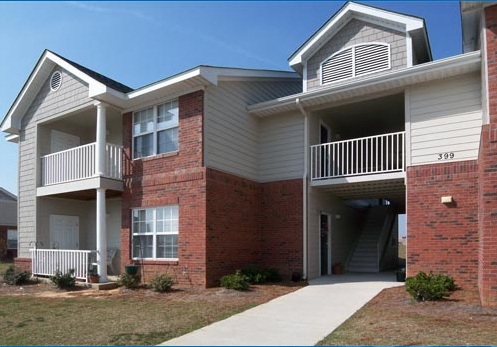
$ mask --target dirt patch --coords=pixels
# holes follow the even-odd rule
[[[77,283],[76,287],[69,290],[63,290],[58,288],[49,281],[45,279],[40,279],[27,284],[15,286],[4,284],[0,275],[0,295],[25,296],[48,298],[90,297],[97,298],[150,299],[163,297],[162,293],[155,292],[144,287],[132,290],[124,287],[108,290],[96,290],[87,286],[83,283]],[[222,300],[232,300],[242,304],[245,302],[250,303],[254,301],[260,303],[268,301],[279,296],[287,294],[296,290],[306,285],[305,282],[281,282],[276,284],[256,285],[252,285],[250,290],[244,292],[231,290],[223,288],[212,288],[204,289],[189,287],[174,287],[167,295],[177,300],[205,300],[214,302]]]
[[[497,308],[481,307],[477,289],[457,289],[447,300],[435,301],[415,302],[402,286],[384,290],[369,302],[358,312],[320,343],[322,345],[495,345],[497,338]]]

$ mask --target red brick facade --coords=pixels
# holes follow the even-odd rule
[[[478,283],[482,304],[490,306],[497,306],[497,6],[492,6],[485,9],[485,32],[487,45],[486,50],[487,55],[488,73],[489,124],[483,126],[482,130],[479,155],[479,174],[480,178],[479,193],[479,258]]]
[[[478,274],[478,168],[476,160],[408,167],[407,172],[407,276],[412,276],[421,271],[447,274],[454,277],[459,286],[476,286]],[[454,202],[450,204],[441,204],[441,196],[453,196]]]
[[[177,153],[132,160],[132,112],[123,116],[125,167],[125,190],[122,197],[122,228],[121,232],[122,268],[132,262],[131,245],[131,212],[133,208],[178,204],[179,211],[178,261],[140,261],[144,282],[159,273],[170,273],[177,281],[180,286],[190,285],[204,287],[219,286],[221,277],[250,264],[254,264],[278,268],[283,276],[289,277],[292,271],[302,271],[302,180],[275,182],[262,184],[204,167],[203,158],[203,91],[179,97],[179,149]]]

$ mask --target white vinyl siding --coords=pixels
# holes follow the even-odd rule
[[[390,45],[385,43],[376,43],[370,43],[360,44],[348,47],[335,53],[321,64],[321,84],[326,84],[342,80],[372,73],[390,69],[391,68],[390,59]]]
[[[222,81],[215,87],[210,87],[206,89],[204,120],[204,156],[205,166],[211,168],[244,177],[259,182],[260,171],[259,158],[259,144],[261,140],[261,120],[247,113],[247,105],[253,104],[291,94],[301,91],[301,85],[299,81],[290,81]]]
[[[477,159],[479,147],[482,122],[481,91],[479,74],[469,74],[459,77],[425,84],[411,88],[409,96],[411,155],[411,165],[417,165],[447,161],[456,161]]]
[[[259,179],[263,182],[286,179],[301,178],[303,174],[304,162],[304,117],[298,113],[270,117],[261,120],[261,130],[260,135],[261,139],[260,152],[260,174]]]

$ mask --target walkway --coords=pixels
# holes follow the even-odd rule
[[[299,290],[275,299],[269,302],[187,334],[165,342],[160,345],[190,346],[203,345],[217,346],[228,345],[267,345],[314,345],[334,330],[383,289],[405,284],[396,282],[395,272],[376,274],[347,274],[326,276],[310,281],[309,285]]]

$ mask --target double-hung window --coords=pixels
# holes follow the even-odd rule
[[[133,238],[132,240],[133,258],[178,260],[178,216],[178,205],[165,206],[152,208],[134,209],[132,212],[133,223],[132,228]]]
[[[178,125],[179,121],[178,110],[178,100],[169,102],[145,109],[134,113],[133,118],[133,158],[140,158],[164,153],[173,152],[178,150]]]

